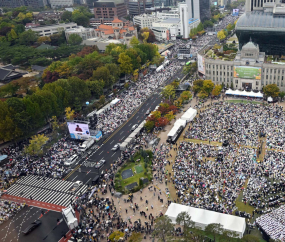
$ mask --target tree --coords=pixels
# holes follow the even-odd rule
[[[72,14],[72,19],[76,24],[81,26],[88,27],[89,23],[89,18],[82,13],[74,13],[75,11]]]
[[[23,45],[31,45],[35,42],[36,42],[38,38],[37,33],[33,31],[30,28],[29,30],[24,32],[19,35],[19,43]]]
[[[285,96],[285,92],[283,91],[282,90],[279,94],[279,97],[281,98],[281,102]]]
[[[160,117],[160,119],[159,117],[155,123],[155,126],[158,127],[165,127],[169,122],[169,120],[165,117]]]
[[[165,116],[166,119],[170,122],[175,118],[175,114],[174,116],[173,111],[169,111],[171,112],[168,112]]]
[[[202,90],[208,94],[209,95],[212,91],[214,87],[214,83],[210,80],[204,80]]]
[[[74,103],[74,107],[76,112],[80,112],[82,108],[80,101],[78,97],[75,97]]]
[[[151,112],[151,119],[152,117],[155,121],[161,117],[161,113],[158,111],[155,111]]]
[[[135,36],[131,38],[133,39],[130,40],[130,45],[133,47],[137,46],[140,42],[139,41]]]
[[[214,242],[216,241],[216,237],[217,239],[223,232],[224,231],[221,224],[213,223],[212,224],[208,224],[205,229],[205,233],[209,236],[213,236],[214,240]]]
[[[119,241],[120,238],[124,237],[124,233],[120,231],[114,231],[109,237],[109,238],[112,242],[116,242]]]
[[[71,34],[68,39],[68,43],[72,45],[77,45],[81,44],[83,40],[79,35],[75,34]]]
[[[149,32],[144,32],[141,34],[143,38],[143,42],[146,43],[147,43],[147,41],[149,36]]]
[[[183,101],[185,101],[189,100],[192,96],[191,92],[189,91],[183,91],[180,96],[181,97]]]
[[[153,121],[147,120],[144,126],[147,131],[147,132],[151,132],[155,125],[155,122]]]
[[[161,241],[164,242],[168,241],[168,238],[170,238],[174,229],[174,225],[172,224],[171,220],[168,216],[164,215],[166,216],[158,217],[160,218],[156,219],[154,227],[153,236],[158,238],[160,242]]]
[[[106,101],[106,99],[104,95],[101,95],[99,101],[102,105],[104,105]]]
[[[202,90],[203,86],[204,80],[203,80],[199,79],[201,80],[195,80],[193,83],[193,90],[195,94],[200,92]]]
[[[31,140],[29,142],[29,146],[25,147],[25,152],[31,155],[38,155],[42,153],[43,153],[42,146],[50,139],[43,134],[37,134],[39,135],[32,136]]]
[[[141,242],[142,240],[142,234],[137,232],[132,232],[132,235],[130,236],[128,241],[131,242]],[[141,182],[141,179],[140,180]]]
[[[208,97],[210,95],[208,93],[203,90],[198,93],[198,96],[200,99],[204,99]]]
[[[270,85],[266,85],[263,89],[263,90],[267,97],[271,97],[274,98],[279,96],[280,89],[279,88],[276,84],[268,84]]]
[[[128,89],[129,87],[129,83],[125,83],[124,86],[125,89]]]
[[[51,122],[52,130],[55,131],[59,128],[59,124],[56,116],[52,116]]]
[[[247,234],[243,236],[242,241],[243,242],[258,242],[261,240],[259,238],[255,236],[250,234]]]
[[[220,30],[217,34],[218,39],[221,40],[225,39],[226,38],[225,31],[224,30]]]
[[[14,29],[11,29],[10,33],[8,35],[8,41],[11,42],[17,39],[18,38],[17,34]]]
[[[68,20],[69,22],[72,18],[72,12],[66,11],[64,11],[61,17],[62,20],[64,21]]]
[[[125,53],[121,53],[119,56],[118,62],[120,63],[120,68],[122,72],[123,73],[128,74],[132,72],[133,68],[133,66],[131,62],[131,58],[127,55]]]
[[[222,85],[215,85],[214,90],[213,88],[212,95],[215,96],[219,96],[221,92],[222,88]]]
[[[190,228],[194,227],[194,223],[191,219],[191,216],[186,212],[182,212],[178,214],[176,219],[176,223],[183,226],[183,228],[184,238],[187,239],[189,231]]]
[[[173,85],[168,85],[162,90],[161,94],[162,92],[162,96],[166,99],[175,98],[175,90]]]
[[[200,22],[197,27],[197,31],[200,32],[204,30],[204,26],[203,26],[202,22]]]
[[[67,120],[72,120],[74,116],[74,112],[76,112],[69,107],[66,107],[65,110],[65,116]]]
[[[46,43],[50,43],[51,42],[51,38],[48,36],[40,36],[37,40],[37,41],[39,44]]]

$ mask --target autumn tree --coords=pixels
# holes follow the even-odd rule
[[[159,106],[159,108],[157,110],[163,115],[164,115],[169,112],[169,104],[165,103],[161,103]]]
[[[133,47],[137,46],[140,42],[139,41],[135,36],[131,38],[133,39],[130,40],[130,45]]]
[[[155,120],[159,119],[161,117],[161,113],[158,111],[153,111],[152,113],[151,111],[151,116],[153,116]]]
[[[160,117],[160,119],[159,117],[155,123],[155,126],[158,127],[165,127],[169,122],[169,120],[165,117]]]
[[[67,120],[72,120],[74,116],[74,112],[76,112],[69,107],[66,107],[65,110],[65,116]]]
[[[147,132],[151,132],[155,126],[155,122],[153,121],[147,120],[144,126],[147,131]]]
[[[222,40],[226,38],[226,35],[224,30],[220,30],[217,34],[217,38],[220,40]]]
[[[268,84],[270,85],[266,85],[263,89],[263,90],[267,97],[271,97],[274,98],[279,96],[280,89],[279,88],[276,84]]]
[[[103,106],[105,104],[106,100],[105,96],[103,95],[101,95],[99,99],[99,101]]]
[[[215,85],[214,89],[212,91],[212,95],[215,96],[219,96],[222,90],[222,85]]]
[[[178,110],[177,107],[174,105],[170,105],[169,107],[169,111],[172,111],[174,115],[175,114],[179,111]]]
[[[183,91],[180,96],[181,97],[183,101],[185,101],[189,100],[192,96],[191,92],[189,91]]]
[[[55,131],[59,128],[59,124],[56,116],[52,116],[51,122],[52,130]]]
[[[133,66],[131,62],[131,58],[127,55],[125,53],[121,53],[119,56],[118,62],[120,63],[120,69],[122,73],[126,74],[130,74],[132,72],[133,68]]]
[[[111,242],[115,242],[119,241],[120,238],[124,237],[124,233],[120,231],[114,231],[109,237],[109,238]]]
[[[51,38],[48,36],[40,36],[37,40],[37,41],[39,44],[46,43],[50,43],[51,42]]]
[[[43,153],[42,146],[47,142],[49,138],[47,137],[43,134],[37,134],[39,135],[32,136],[31,140],[29,141],[29,145],[25,148],[25,152],[31,155],[38,155],[42,153]]]
[[[204,80],[198,79],[200,80],[195,80],[193,83],[193,87],[192,87],[195,94],[199,93],[202,89],[203,87]]]
[[[175,118],[175,114],[174,116],[173,111],[169,111],[171,112],[168,112],[165,116],[166,119],[170,122]]]
[[[161,91],[163,97],[166,99],[170,99],[170,98],[174,99],[175,97],[175,89],[173,85],[167,85],[162,91],[162,93]]]
[[[202,90],[209,95],[212,91],[214,87],[214,83],[210,80],[204,80]]]

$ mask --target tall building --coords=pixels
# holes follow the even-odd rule
[[[154,6],[154,0],[129,0],[128,3],[128,5],[129,15],[133,16],[135,15],[139,15],[145,13],[147,8],[150,8]]]
[[[17,8],[15,7],[26,6],[35,8],[39,8],[44,7],[47,5],[47,0],[0,0],[0,7]]]
[[[124,0],[115,0],[111,1],[107,0],[100,0],[102,1],[94,2],[94,4],[93,2],[95,19],[100,19],[105,18],[114,19],[115,15],[116,16],[119,18],[128,16],[127,15],[127,10]]]
[[[199,4],[200,12],[200,20],[203,21],[207,19],[210,19],[211,17],[210,4],[210,0],[200,0],[200,6]]]
[[[186,0],[186,3],[188,7],[188,16],[189,18],[200,19],[200,5],[199,0]]]
[[[236,27],[236,34],[239,40],[240,48],[245,44],[251,39],[255,43],[259,45],[260,51],[264,52],[269,55],[284,55],[285,51],[285,7],[284,0],[246,0],[246,11],[238,20]]]
[[[64,7],[73,6],[74,4],[74,0],[48,0],[51,7],[52,8],[57,8]]]

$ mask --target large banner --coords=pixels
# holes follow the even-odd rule
[[[234,76],[235,78],[239,78],[252,79],[261,80],[261,68],[257,67],[239,66],[234,66]]]
[[[198,70],[201,74],[205,75],[205,62],[204,58],[200,55],[199,54],[197,55],[198,59]]]
[[[88,124],[82,123],[71,122],[67,122],[67,124],[71,138],[76,139],[86,139],[84,138],[90,137],[90,133]]]
[[[239,14],[239,9],[233,9],[232,17],[233,16],[238,16]]]

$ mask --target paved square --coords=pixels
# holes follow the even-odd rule
[[[122,179],[126,179],[133,176],[134,175],[132,169],[127,169],[129,170],[125,170],[120,174],[122,175]]]

